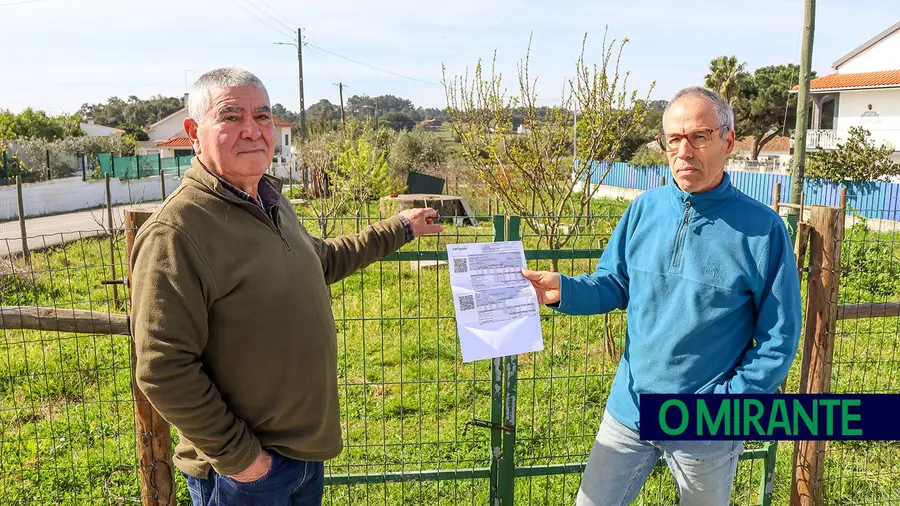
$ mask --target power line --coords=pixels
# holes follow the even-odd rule
[[[274,16],[266,12],[254,3],[253,0],[246,0],[247,3],[269,18],[285,28],[292,32],[296,29],[284,24],[281,20]],[[260,0],[259,1],[268,7],[268,5],[264,1]],[[271,9],[271,7],[268,8]]]
[[[294,22],[282,13],[275,9],[271,7],[268,3],[263,0],[259,0],[260,4],[261,3],[274,13],[283,18],[290,23],[296,26],[299,26],[299,24]]]
[[[325,68],[326,66],[326,71],[336,80],[341,81],[340,75],[336,71],[325,58],[324,56],[320,54],[318,50],[316,50],[311,52],[316,59],[322,63]]]
[[[250,14],[255,17],[261,22],[265,24],[270,28],[294,41],[296,41],[294,34],[284,32],[284,31],[274,26],[249,9],[237,0],[231,0],[231,2]]]
[[[487,32],[496,28],[506,23],[541,3],[546,0],[535,0],[535,1],[501,21],[495,24],[480,29],[481,32]],[[465,40],[447,47],[444,49],[454,49],[470,41],[472,38]]]
[[[546,0],[537,0],[524,8],[513,14],[500,22],[483,29],[483,31],[488,31],[498,27],[503,24],[511,20],[534,7],[539,4]]]
[[[440,84],[420,79],[382,68],[369,64],[354,59],[328,50],[307,42],[306,45],[345,60],[392,75],[414,81],[433,86],[442,87]]]

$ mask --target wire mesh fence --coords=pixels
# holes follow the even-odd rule
[[[0,269],[0,296],[2,300],[0,339],[0,504],[121,504],[140,497],[136,468],[134,413],[131,385],[130,344],[128,337],[100,331],[67,332],[39,326],[33,330],[22,330],[21,320],[39,320],[38,308],[67,311],[84,310],[102,327],[103,315],[127,313],[127,295],[121,287],[103,283],[121,276],[125,273],[121,234],[100,237],[93,231],[81,233],[65,245],[57,235],[29,236],[32,249],[28,263],[23,257],[4,257]],[[5,244],[8,251],[15,245]]]
[[[485,504],[489,494],[490,440],[488,431],[467,425],[467,421],[491,418],[491,374],[489,362],[461,363],[445,256],[438,254],[448,243],[487,242],[495,239],[490,217],[482,217],[474,227],[454,228],[443,236],[418,240],[400,253],[331,286],[334,313],[338,332],[339,376],[344,443],[342,455],[327,464],[326,503],[335,505],[380,504]],[[342,218],[327,224],[333,235],[356,231],[375,218]],[[303,221],[311,233],[321,234],[320,223],[312,218]]]
[[[835,393],[871,393],[900,394],[900,316],[866,317],[871,307],[887,307],[900,304],[900,222],[867,219],[860,217],[873,214],[864,210],[851,209],[846,224],[842,247],[842,267],[839,297],[839,312],[834,338],[834,354],[831,364],[831,390]],[[825,444],[823,486],[823,504],[834,505],[856,504],[875,505],[900,504],[900,441],[830,441]]]
[[[498,434],[478,422],[492,421],[499,406],[497,362],[462,363],[446,264],[446,244],[501,240],[496,218],[481,215],[474,226],[449,224],[441,236],[422,238],[330,288],[338,333],[339,381],[344,451],[326,465],[326,505],[487,504],[500,469]],[[127,504],[141,501],[129,337],[107,333],[12,329],[11,318],[24,318],[36,307],[88,311],[101,318],[128,314],[126,288],[106,282],[124,277],[126,264],[122,230],[107,235],[95,229],[64,237],[60,233],[30,236],[30,266],[21,256],[5,257],[0,274],[2,305],[0,340],[0,504]],[[570,317],[542,309],[545,351],[520,355],[516,363],[516,420],[510,476],[514,475],[515,505],[568,505],[573,503],[624,343],[625,313]],[[900,318],[842,319],[838,326],[831,387],[834,392],[896,393],[900,388]],[[900,449],[895,442],[829,442],[825,450],[824,504],[897,504]],[[590,218],[562,217],[555,241],[548,240],[546,228],[523,221],[515,230],[526,248],[529,267],[545,269],[552,264],[567,275],[592,271],[626,202],[607,202],[592,209]],[[899,232],[871,227],[849,224],[844,243],[844,268],[840,303],[898,302],[900,274]],[[764,473],[777,463],[770,504],[789,503],[793,444],[770,445],[747,441],[733,489],[732,504],[762,504],[767,486]],[[636,504],[677,504],[677,492],[669,471],[662,464],[653,471]],[[330,236],[357,231],[379,217],[368,209],[359,215],[330,220]],[[321,233],[319,220],[300,209],[300,219],[313,235]],[[177,504],[190,504],[183,478],[176,472]],[[796,392],[797,363],[788,382],[788,392]],[[6,251],[16,251],[16,240],[5,240]]]

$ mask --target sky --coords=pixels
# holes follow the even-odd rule
[[[800,62],[803,0],[636,1],[610,0],[273,0],[159,0],[139,2],[116,0],[0,0],[0,45],[3,49],[0,71],[0,108],[18,112],[29,106],[55,114],[76,112],[83,103],[104,103],[110,96],[147,98],[153,95],[182,96],[191,82],[207,70],[223,66],[240,66],[258,75],[268,87],[271,101],[298,110],[298,67],[295,47],[274,42],[293,43],[298,27],[304,31],[303,71],[306,107],[324,98],[338,104],[338,82],[345,84],[344,96],[391,94],[411,99],[418,107],[446,107],[442,68],[450,78],[471,71],[481,58],[489,64],[496,50],[497,66],[508,89],[518,90],[517,67],[531,43],[530,77],[536,78],[539,103],[558,103],[567,78],[571,78],[586,34],[586,62],[599,64],[604,33],[618,44],[627,37],[620,66],[629,72],[628,88],[656,99],[665,99],[684,86],[701,84],[712,58],[734,54],[752,70],[762,66]],[[831,63],[900,19],[900,0],[817,0],[813,69],[822,75],[832,72]]]

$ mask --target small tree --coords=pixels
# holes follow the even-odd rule
[[[317,219],[322,237],[329,237],[335,230],[337,217],[347,211],[353,203],[358,223],[364,209],[368,210],[367,202],[395,192],[402,191],[403,187],[391,173],[387,163],[387,153],[377,148],[375,143],[390,141],[380,138],[380,132],[359,130],[355,138],[345,133],[332,133],[316,136],[308,140],[300,149],[301,163],[308,168],[312,187],[310,205]]]
[[[665,154],[659,149],[655,149],[644,145],[639,148],[631,158],[628,163],[633,166],[640,168],[644,168],[652,166],[668,166],[668,160]]]
[[[402,131],[397,134],[391,146],[388,161],[391,168],[398,177],[403,177],[411,171],[426,171],[431,170],[439,172],[443,169],[448,157],[446,149],[440,137],[434,133],[417,126],[411,132]]]
[[[370,143],[363,136],[355,141],[346,141],[338,154],[334,170],[330,176],[332,180],[332,190],[346,194],[351,201],[362,204],[400,190],[400,186],[396,179],[391,175],[386,159],[386,153],[376,151]]]
[[[347,195],[342,193],[332,191],[330,178],[333,173],[334,149],[333,134],[323,134],[311,138],[299,147],[300,158],[303,166],[307,167],[311,185],[310,206],[319,226],[319,233],[322,238],[327,238],[333,233],[336,226],[335,218],[345,211]]]
[[[810,177],[829,180],[834,182],[853,181],[887,181],[894,177],[900,176],[900,165],[892,161],[893,148],[888,146],[876,146],[875,142],[870,138],[870,132],[862,127],[849,127],[848,132],[848,137],[846,141],[838,144],[835,149],[815,151],[809,154],[806,163],[807,173]]]
[[[636,92],[627,90],[628,72],[620,73],[621,52],[628,39],[622,41],[617,54],[613,54],[614,41],[608,45],[604,35],[600,63],[588,65],[584,58],[586,35],[573,79],[568,80],[559,105],[550,108],[537,106],[536,81],[530,77],[530,41],[525,58],[518,66],[518,94],[508,95],[496,70],[496,53],[490,76],[486,77],[480,60],[470,80],[469,74],[448,79],[445,70],[444,84],[454,131],[461,144],[461,154],[481,180],[502,200],[508,210],[519,215],[531,230],[543,237],[550,249],[561,249],[572,238],[568,232],[578,227],[599,187],[588,183],[597,170],[601,183],[620,153],[623,140],[643,122],[648,110],[648,100],[639,100]],[[577,145],[578,159],[573,161],[573,123],[576,106],[578,118]],[[522,130],[513,130],[513,115],[521,115]]]

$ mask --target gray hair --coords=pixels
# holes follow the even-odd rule
[[[187,103],[189,116],[199,123],[203,121],[208,111],[210,104],[210,91],[217,88],[246,87],[257,88],[263,90],[268,98],[268,92],[260,79],[249,71],[237,68],[217,68],[205,73],[196,80],[189,93]]]
[[[665,117],[672,105],[684,98],[695,98],[704,99],[710,102],[713,106],[715,110],[719,127],[725,127],[729,128],[720,132],[721,137],[724,138],[729,130],[734,130],[734,114],[732,109],[728,103],[719,93],[703,87],[696,86],[682,89],[668,102],[663,114],[663,122],[665,122]]]

